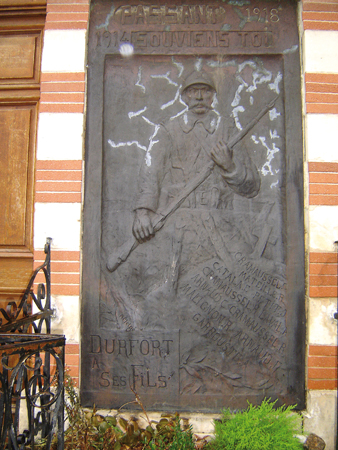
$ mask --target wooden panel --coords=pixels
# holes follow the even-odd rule
[[[0,39],[0,78],[4,79],[7,78],[32,78],[34,75],[35,51],[36,47],[36,40],[35,36],[2,36]]]
[[[35,156],[37,117],[40,94],[40,75],[42,36],[46,12],[46,0],[0,0],[0,132],[1,140],[0,163],[0,290],[0,307],[6,305],[9,300],[18,300],[26,288],[33,270],[33,228]]]
[[[17,299],[21,295],[22,295],[29,281],[32,274],[32,259],[27,252],[27,257],[13,258],[15,257],[4,257],[0,256],[0,293],[6,293],[7,295],[6,300],[8,300],[8,295],[13,295]]]
[[[0,184],[0,189],[2,193],[0,200],[0,208],[2,212],[0,219],[0,245],[6,246],[19,245],[25,245],[25,230],[27,187],[27,176],[30,130],[31,108],[2,108],[0,111],[0,133],[2,137],[2,151],[0,157],[0,171],[1,175]]]

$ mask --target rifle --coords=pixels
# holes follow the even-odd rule
[[[214,169],[215,163],[211,162],[200,174],[190,180],[180,194],[173,199],[167,206],[166,208],[157,214],[152,224],[154,232],[159,231],[164,225],[166,221],[182,204],[189,195],[208,178]],[[110,272],[114,272],[129,256],[134,249],[140,244],[134,236],[119,248],[116,253],[109,255],[107,263],[107,268]],[[245,127],[245,128],[232,137],[227,144],[230,149],[237,144],[240,140],[244,138],[248,133],[268,111],[272,109],[279,97],[277,96],[261,110],[256,117],[251,120]]]

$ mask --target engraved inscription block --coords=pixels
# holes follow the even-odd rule
[[[192,1],[171,5],[161,2],[156,6],[115,4],[113,10],[106,1],[97,0],[93,5],[90,22],[84,227],[82,353],[82,399],[84,404],[110,408],[133,400],[134,392],[138,393],[147,407],[155,409],[218,411],[222,406],[245,407],[247,400],[257,403],[266,396],[302,407],[304,400],[304,262],[302,192],[302,138],[299,87],[299,57],[295,4],[258,1],[247,5],[210,1],[198,5]]]
[[[111,395],[112,389],[117,402],[122,405],[130,395],[131,391],[137,392],[141,397],[145,395],[151,397],[154,407],[157,403],[161,404],[168,396],[173,399],[178,397],[179,357],[179,334],[176,330],[169,333],[158,331],[147,331],[142,333],[134,332],[113,332],[104,330],[98,335],[90,335],[89,362],[85,368],[88,378],[92,381],[91,389],[97,393],[98,398]]]

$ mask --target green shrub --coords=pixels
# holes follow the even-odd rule
[[[222,410],[222,417],[220,421],[215,421],[215,438],[207,445],[206,449],[211,450],[298,450],[304,448],[296,436],[294,435],[299,434],[299,416],[291,411],[295,410],[293,406],[274,408],[275,403],[265,399],[260,406],[253,406],[248,401],[249,407],[244,411],[233,414],[229,409]]]

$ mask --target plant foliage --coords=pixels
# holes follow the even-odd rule
[[[66,396],[65,407],[69,424],[64,437],[64,450],[127,450],[131,449],[138,450],[195,450],[195,441],[191,426],[181,426],[181,420],[178,414],[164,414],[158,422],[150,421],[138,395],[134,391],[136,402],[144,412],[147,422],[146,427],[142,426],[137,418],[133,417],[127,420],[119,414],[105,417],[97,413],[96,408],[92,411],[86,411],[81,407],[78,395],[71,378],[66,374],[65,386]],[[57,446],[56,440],[52,446],[52,450],[56,450]]]
[[[221,421],[214,421],[215,429],[215,437],[206,447],[207,450],[298,450],[303,448],[303,446],[295,435],[299,433],[299,417],[293,412],[294,406],[275,408],[275,402],[265,399],[260,406],[254,406],[248,402],[248,407],[245,411],[240,411],[234,414],[228,409],[223,409]]]

